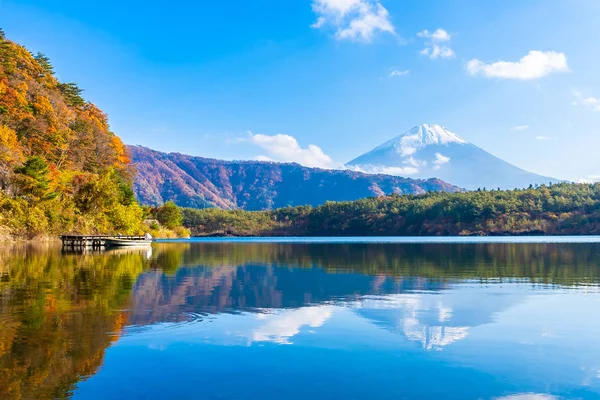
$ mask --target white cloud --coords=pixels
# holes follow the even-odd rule
[[[417,33],[417,36],[421,38],[430,39],[431,41],[438,42],[445,42],[450,40],[451,39],[451,35],[446,31],[440,28],[439,28],[432,32],[431,33],[427,30],[424,30],[420,32]]]
[[[456,56],[453,50],[447,46],[441,46],[434,43],[431,47],[427,47],[421,50],[420,54],[426,56],[430,57],[431,59],[444,58],[452,58]]]
[[[440,153],[437,153],[435,154],[436,158],[433,163],[437,165],[442,165],[447,163],[450,162],[450,157],[445,156]]]
[[[284,162],[295,162],[309,167],[332,168],[337,166],[328,155],[323,152],[321,148],[310,143],[306,148],[302,148],[294,137],[284,134],[277,134],[272,136],[261,134],[254,134],[250,132],[248,138],[240,140],[249,142],[261,148],[267,152],[270,156],[258,156],[263,158],[267,157],[271,160],[276,160]]]
[[[417,152],[417,148],[403,142],[402,141],[400,148],[396,151],[403,156],[409,156],[414,154]]]
[[[417,167],[410,165],[403,167],[391,167],[379,165],[363,165],[359,167],[355,166],[348,166],[346,167],[352,170],[372,174],[384,174],[389,175],[404,176],[413,175],[419,173],[419,169]]]
[[[433,162],[434,165],[433,169],[437,171],[438,170],[441,168],[441,164],[442,165],[450,162],[450,157],[447,157],[441,154],[441,153],[437,153],[435,154],[436,158]]]
[[[554,72],[568,72],[569,68],[567,64],[567,59],[565,54],[552,51],[545,52],[532,50],[518,61],[514,62],[501,61],[487,64],[477,59],[473,59],[468,62],[466,68],[471,75],[476,75],[480,74],[488,78],[497,78],[526,80],[537,79],[548,75]]]
[[[536,136],[535,139],[542,141],[547,141],[552,140],[552,138],[547,136],[539,135],[541,136]]]
[[[323,17],[318,17],[316,21],[309,27],[316,29],[318,29],[324,26],[326,22],[326,19]]]
[[[268,314],[258,314],[257,318],[265,323],[261,326],[253,331],[251,339],[252,342],[271,342],[281,344],[291,344],[290,339],[299,333],[302,326],[308,326],[312,328],[316,328],[320,327],[333,315],[334,307],[330,306],[320,306],[316,307],[306,307],[294,310]]]
[[[336,31],[335,35],[338,40],[354,40],[370,42],[377,31],[386,32],[396,36],[395,29],[390,20],[388,11],[378,0],[313,0],[312,9],[318,16],[316,22],[310,27],[319,29],[329,25],[334,27]]]
[[[446,31],[438,27],[433,33],[426,30],[417,33],[417,36],[426,40],[426,47],[421,50],[420,54],[428,57],[432,59],[445,58],[451,58],[455,57],[454,51],[447,45],[442,45],[437,43],[444,42],[449,42],[452,36]]]
[[[421,343],[424,349],[431,350],[441,350],[452,343],[460,341],[466,338],[469,334],[469,327],[441,326],[425,326],[416,318],[405,318],[403,321],[403,330],[407,338],[412,341],[416,341]]]
[[[403,161],[404,164],[412,166],[416,168],[427,165],[427,161],[415,159],[413,156],[412,156],[407,159],[408,160]]]
[[[525,124],[526,125],[520,125],[514,126],[511,128],[509,129],[512,131],[523,131],[529,129],[529,125]]]
[[[573,105],[581,105],[588,109],[596,112],[600,112],[600,99],[590,96],[584,96],[580,91],[574,91],[573,93],[576,99],[573,103]]]
[[[586,177],[582,178],[581,178],[576,182],[581,183],[595,183],[600,182],[600,175],[587,175]]]
[[[394,322],[395,328],[401,330],[408,340],[420,343],[424,349],[441,351],[447,346],[468,337],[470,326],[455,326],[452,322],[454,311],[450,305],[445,305],[443,300],[437,299],[433,296],[416,294],[399,294],[391,295],[366,297],[349,306],[356,309],[377,310],[395,310],[395,314],[400,312]],[[437,315],[440,325],[431,325]]]
[[[509,396],[496,397],[495,400],[555,400],[559,398],[551,395],[546,394],[532,393],[519,393],[521,394],[507,395]]]
[[[388,78],[390,78],[404,76],[408,75],[411,72],[408,70],[401,70],[393,69],[388,76]]]
[[[405,167],[381,167],[378,172],[373,172],[376,173],[401,176],[418,174],[417,173],[419,172],[418,168],[412,167],[413,166],[409,166]]]
[[[256,159],[254,160],[258,161],[262,161],[271,162],[276,161],[271,158],[267,156],[263,155],[260,155],[254,158]]]
[[[438,321],[441,323],[447,322],[451,320],[453,314],[453,310],[451,307],[447,307],[443,305],[444,304],[440,302],[439,301],[437,306],[439,311],[438,312]]]
[[[353,10],[359,7],[363,2],[363,0],[314,0],[312,6],[313,10],[317,13],[328,14],[334,14],[339,17],[342,17],[349,13]]]

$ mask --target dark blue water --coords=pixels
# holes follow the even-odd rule
[[[151,253],[131,251],[81,255],[61,254],[55,250],[21,249],[3,256],[5,268],[0,270],[0,371],[9,371],[0,380],[6,398],[147,399],[427,399],[431,398],[498,399],[600,398],[600,243],[568,243],[562,238],[556,243],[381,243],[367,241],[348,243],[199,242],[158,244]]]

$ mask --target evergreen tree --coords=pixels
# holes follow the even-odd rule
[[[49,58],[39,51],[34,57],[35,59],[46,72],[47,73],[51,75],[55,72],[54,71],[53,67],[50,62]]]
[[[16,178],[23,195],[32,200],[38,200],[47,199],[53,197],[53,194],[49,193],[50,186],[49,171],[47,163],[42,157],[36,156],[32,156],[26,160],[23,166],[15,168]]]
[[[82,98],[81,93],[84,91],[78,87],[76,83],[60,83],[56,86],[63,94],[68,104],[74,106],[82,106],[86,104],[85,100]]]

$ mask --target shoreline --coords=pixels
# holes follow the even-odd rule
[[[188,239],[219,238],[269,238],[273,237],[284,238],[308,238],[315,237],[338,238],[404,238],[456,238],[475,238],[479,237],[483,238],[490,237],[550,237],[571,236],[575,237],[579,236],[583,237],[588,236],[600,236],[600,233],[595,232],[585,233],[536,233],[528,232],[524,233],[514,232],[516,233],[507,232],[505,233],[477,234],[461,235],[393,235],[306,235],[287,235],[283,234],[279,235],[275,234],[269,235],[236,235],[230,234],[226,235],[220,234],[196,235],[191,235]]]
[[[421,239],[428,240],[435,239],[442,240],[446,238],[455,240],[460,238],[461,240],[494,238],[498,239],[505,238],[534,238],[538,240],[545,238],[574,237],[596,237],[600,238],[600,233],[556,233],[552,234],[544,233],[492,233],[494,234],[452,235],[324,235],[224,235],[220,234],[210,235],[194,235],[187,237],[176,238],[174,237],[154,237],[155,241],[164,243],[189,240],[216,239],[247,239],[266,240],[275,238],[285,240],[319,238],[334,240],[342,240],[346,239],[350,240],[361,239],[373,240],[380,239]],[[60,236],[56,235],[40,235],[33,237],[29,237],[17,235],[0,235],[0,243],[4,245],[23,244],[27,245],[34,244],[50,244],[52,245],[61,244]]]
[[[155,243],[257,243],[266,244],[271,243],[308,244],[314,243],[325,244],[388,244],[488,244],[524,244],[579,243],[600,243],[600,235],[566,235],[524,236],[519,236],[293,236],[264,236],[260,237],[254,236],[237,237],[229,236],[210,237],[206,236],[198,237],[192,237],[188,239],[158,239]]]
[[[0,235],[0,242],[4,244],[32,244],[36,243],[43,244],[52,244],[61,243],[60,237],[52,235],[40,235],[32,237],[23,236],[19,235]]]

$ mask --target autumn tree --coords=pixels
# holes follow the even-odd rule
[[[22,154],[15,131],[4,125],[0,125],[0,189],[6,189],[13,171],[11,165],[22,161]]]
[[[111,233],[118,232],[134,234],[143,232],[142,211],[135,198],[132,188],[134,173],[126,146],[109,128],[107,114],[83,98],[81,89],[74,83],[63,83],[57,80],[50,59],[42,53],[33,54],[24,47],[5,38],[1,31],[0,40],[0,228],[20,237],[41,234],[79,233]]]
[[[183,217],[180,209],[171,201],[167,201],[163,206],[159,207],[156,213],[156,216],[159,222],[164,226],[171,229],[181,226]]]

